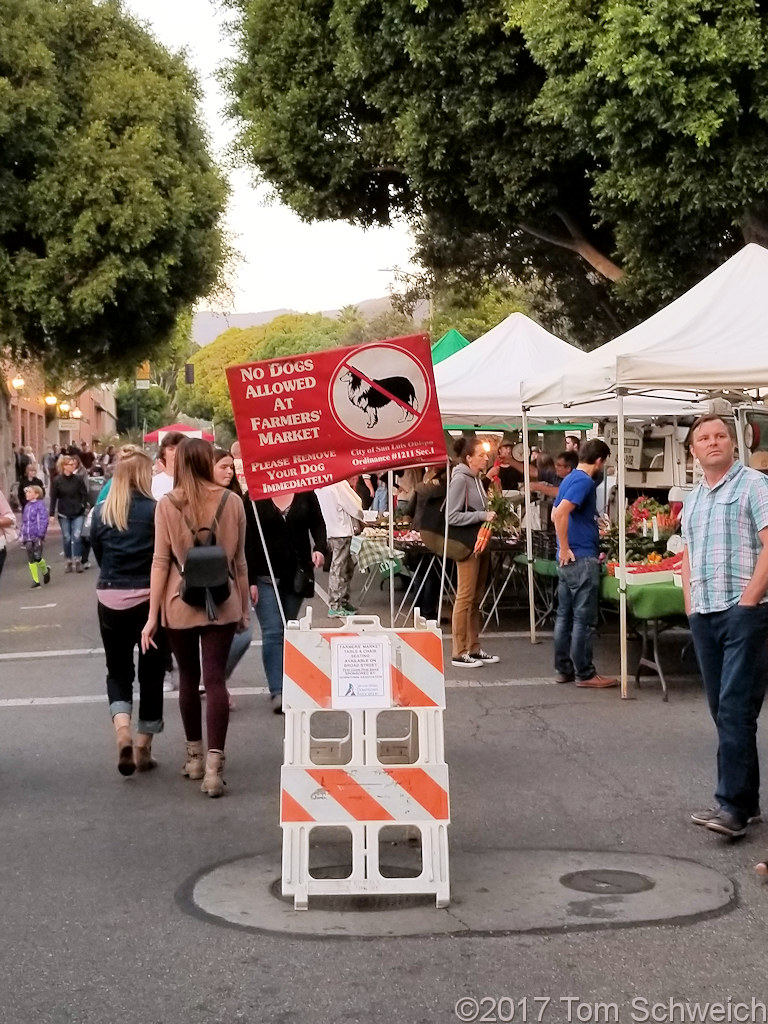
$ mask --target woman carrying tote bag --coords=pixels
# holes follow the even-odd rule
[[[486,550],[480,554],[471,554],[468,558],[457,562],[457,590],[452,619],[452,664],[457,667],[474,668],[498,662],[499,658],[484,651],[479,647],[480,603],[486,584],[490,558],[490,551]],[[449,526],[461,527],[478,526],[494,519],[496,513],[486,510],[486,497],[479,479],[486,468],[488,458],[481,442],[476,438],[460,437],[455,443],[454,450],[458,463],[452,471],[447,498],[447,518]]]

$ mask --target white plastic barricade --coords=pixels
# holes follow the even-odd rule
[[[289,622],[285,631],[283,697],[285,720],[284,762],[281,772],[280,820],[283,832],[282,893],[294,897],[294,909],[307,909],[310,895],[434,894],[438,908],[449,904],[448,826],[450,822],[447,766],[444,759],[443,716],[445,697],[442,638],[438,628],[417,615],[414,628],[387,629],[376,616],[349,616],[336,627],[312,629],[310,608],[301,622]],[[347,878],[314,877],[309,869],[311,830],[329,826],[347,829],[351,840],[351,869]],[[406,827],[411,838],[421,838],[421,873],[392,877],[391,865],[381,874],[380,832],[390,826]]]

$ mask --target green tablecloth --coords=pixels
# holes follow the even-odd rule
[[[627,586],[627,606],[635,618],[647,620],[685,615],[683,592],[681,588],[672,583],[632,585]],[[601,599],[617,603],[619,599],[619,581],[613,576],[604,575],[601,580]],[[557,577],[557,562],[550,560],[534,559],[534,571],[537,575],[547,577]],[[515,562],[523,567],[527,565],[526,556],[522,554],[515,557]]]
[[[557,578],[557,564],[554,560],[538,559],[534,559],[533,565],[534,571],[538,576],[553,577]],[[514,562],[526,568],[527,564],[527,556],[524,554],[515,555]]]
[[[627,605],[632,615],[637,619],[648,620],[685,615],[683,589],[672,583],[659,583],[659,584],[629,585],[627,589]],[[601,581],[601,599],[618,602],[619,598],[619,582],[615,577],[605,575]]]

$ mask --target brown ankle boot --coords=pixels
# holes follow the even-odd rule
[[[151,753],[152,734],[146,734],[138,733],[134,747],[134,756],[136,771],[141,772],[149,771],[157,767],[157,762],[152,758]]]
[[[187,741],[186,746],[186,752],[187,758],[185,763],[180,773],[192,780],[199,780],[203,778],[205,772],[204,765],[203,745],[202,741]]]
[[[224,792],[224,781],[222,775],[225,762],[225,756],[222,751],[214,750],[209,750],[207,755],[205,767],[205,774],[201,787],[201,791],[208,794],[211,797],[220,797]]]
[[[118,761],[117,765],[119,773],[124,776],[130,776],[134,773],[136,766],[134,759],[134,750],[131,735],[130,727],[124,726],[116,729],[116,738],[118,753]]]

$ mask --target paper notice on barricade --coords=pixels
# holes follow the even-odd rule
[[[332,692],[331,703],[332,708],[388,708],[392,705],[391,688],[391,653],[389,637],[385,635],[371,636],[348,634],[330,639]]]

